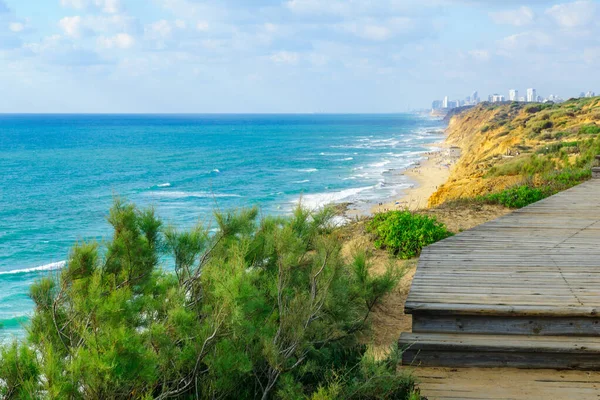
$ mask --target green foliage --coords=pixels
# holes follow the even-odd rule
[[[507,163],[497,165],[491,168],[486,175],[487,177],[498,176],[532,175],[534,174],[552,171],[556,168],[556,163],[551,158],[545,157],[540,157],[535,154],[528,156],[519,158]]]
[[[439,222],[433,217],[411,213],[410,211],[391,211],[389,212],[377,214],[368,225],[368,230],[376,235],[376,246],[387,249],[391,253],[403,259],[408,259],[420,255],[422,248],[453,235],[443,224]]]
[[[586,125],[582,126],[579,130],[579,134],[593,135],[600,134],[600,125],[590,124],[591,125]]]
[[[543,154],[545,155],[557,153],[563,149],[572,149],[575,151],[579,151],[578,146],[579,142],[575,141],[570,142],[559,142],[551,144],[547,146],[542,147],[535,151],[538,154]]]
[[[548,196],[548,192],[538,188],[534,188],[527,185],[522,185],[481,197],[485,203],[492,204],[499,204],[509,208],[521,208],[538,201]]]
[[[536,104],[534,105],[529,105],[524,108],[525,113],[534,114],[542,110],[541,104]]]
[[[392,266],[383,275],[371,276],[367,255],[360,251],[349,264],[341,255],[341,244],[330,223],[331,211],[312,214],[299,208],[292,218],[268,218],[258,221],[256,209],[216,215],[218,230],[212,236],[201,226],[185,231],[163,226],[152,210],[142,210],[117,199],[108,217],[115,233],[102,252],[96,243],[79,243],[72,250],[66,267],[56,276],[41,279],[30,288],[35,310],[25,341],[0,348],[0,393],[4,399],[110,399],[275,398],[404,399],[412,395],[412,380],[396,373],[394,362],[369,360],[358,338],[367,331],[370,311],[394,288],[402,274]],[[159,261],[167,256],[174,260],[175,272],[161,271]]]
[[[534,134],[539,134],[542,130],[549,129],[553,127],[553,123],[551,121],[547,120],[544,120],[536,122],[530,126],[531,130]]]
[[[15,342],[0,349],[0,376],[3,382],[0,386],[0,394],[3,399],[8,399],[12,398],[19,399],[29,399],[33,400],[38,398],[36,395],[39,389],[39,380],[40,372],[34,351]]]

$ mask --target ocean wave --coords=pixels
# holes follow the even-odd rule
[[[376,163],[371,164],[368,166],[375,168],[380,168],[385,166],[389,164],[390,164],[391,161],[389,160],[383,160],[383,161]]]
[[[224,194],[205,192],[195,192],[173,191],[153,191],[151,192],[147,192],[146,195],[149,196],[168,198],[174,199],[193,198],[222,198],[243,197],[236,194]]]
[[[29,321],[30,317],[29,315],[20,313],[22,314],[20,314],[9,318],[0,318],[0,327],[3,329],[11,329],[20,328],[25,322]]]
[[[295,181],[291,183],[298,184],[307,183],[311,181],[307,179],[306,180],[296,181]]]
[[[318,169],[314,168],[310,168],[306,169],[299,169],[298,172],[300,172],[313,173],[318,171]]]
[[[61,269],[66,265],[66,261],[60,261],[36,267],[6,271],[0,271],[0,275],[11,275],[31,273],[56,270]]]
[[[346,158],[335,160],[338,161],[350,161],[354,159],[353,157],[346,157]]]
[[[296,204],[300,203],[304,207],[311,209],[318,209],[330,204],[356,200],[356,196],[360,193],[375,188],[372,186],[366,186],[368,187],[352,188],[334,192],[321,193],[304,195],[292,203]]]
[[[218,173],[222,172],[218,169],[214,169],[210,172]]]
[[[156,185],[156,187],[161,188],[167,187],[171,187],[171,183],[166,182],[168,183],[164,183]]]

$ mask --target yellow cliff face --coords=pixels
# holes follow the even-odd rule
[[[515,162],[556,143],[574,140],[584,140],[600,128],[600,97],[585,99],[575,99],[559,104],[529,104],[525,103],[495,104],[483,103],[452,118],[447,129],[447,143],[460,148],[462,152],[461,157],[453,169],[447,182],[438,189],[429,199],[429,206],[434,206],[453,199],[478,196],[498,191],[523,181],[523,174],[503,174],[499,176],[490,176],[489,172],[492,168]]]

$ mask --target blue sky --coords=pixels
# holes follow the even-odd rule
[[[429,105],[433,99],[444,97],[463,98],[477,89],[482,97],[494,92],[507,95],[509,89],[535,87],[541,95],[557,94],[566,98],[590,90],[600,91],[600,5],[599,1],[491,0],[0,0],[0,112],[396,112]]]

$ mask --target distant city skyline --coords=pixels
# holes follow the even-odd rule
[[[489,95],[486,100],[489,102],[502,102],[506,101],[529,102],[554,102],[559,103],[567,100],[558,95],[550,94],[546,97],[540,96],[535,88],[526,88],[526,96],[519,96],[519,89],[507,89],[508,97],[496,92]],[[482,102],[476,90],[472,95],[467,96],[463,99],[452,99],[448,96],[444,96],[444,100],[433,100],[430,108],[434,110],[445,109],[450,109],[464,106],[475,105]],[[596,92],[589,90],[586,92],[580,92],[578,96],[571,96],[580,98],[587,97],[594,97]]]
[[[550,88],[565,99],[600,87],[597,70],[600,60],[600,0],[534,0],[512,1],[419,0],[87,0],[0,0],[0,112],[187,112],[198,113],[225,112],[394,112],[429,107],[432,98],[464,99],[463,88],[478,88],[482,99],[495,92],[509,99],[508,89],[519,89],[519,97],[525,97],[527,87]]]

